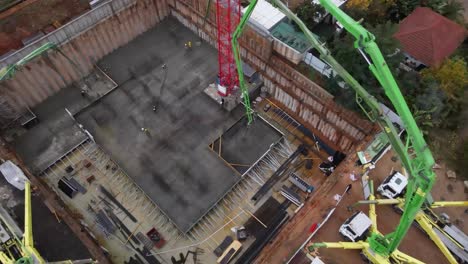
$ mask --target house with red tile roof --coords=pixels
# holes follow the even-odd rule
[[[467,30],[462,26],[433,11],[429,8],[423,7],[418,7],[399,24],[399,29],[393,36],[400,41],[402,48],[406,54],[408,54],[413,64],[422,64],[426,66],[435,66],[440,65],[444,59],[450,56],[466,38],[468,34]]]

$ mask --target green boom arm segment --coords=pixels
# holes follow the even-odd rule
[[[18,67],[22,66],[36,57],[40,55],[44,52],[50,49],[55,49],[56,45],[52,43],[48,42],[30,53],[16,63],[0,69],[0,81],[6,79],[7,79],[14,75]]]
[[[79,66],[71,59],[64,53],[60,50],[56,44],[48,42],[38,48],[34,50],[16,63],[9,65],[0,69],[0,81],[6,80],[12,77],[16,72],[19,68],[40,55],[45,54],[49,50],[55,50],[65,58],[84,78],[85,74]]]
[[[249,5],[245,13],[242,17],[238,26],[233,34],[232,41],[232,46],[238,74],[239,81],[239,85],[241,90],[241,93],[246,111],[246,115],[248,120],[249,125],[253,120],[253,111],[251,107],[250,102],[248,88],[246,87],[244,77],[239,48],[238,39],[242,33],[257,3],[257,0],[252,0]]]
[[[403,160],[403,164],[408,171],[410,176],[410,180],[408,185],[404,213],[394,233],[386,236],[390,243],[387,249],[389,254],[397,249],[407,232],[424,202],[427,195],[431,190],[435,180],[435,174],[432,168],[434,164],[434,159],[411,113],[399,88],[386,62],[375,41],[375,37],[357,22],[350,17],[329,0],[320,0],[320,2],[328,12],[340,22],[349,33],[353,35],[356,40],[355,45],[360,51],[369,63],[369,68],[379,82],[401,118],[405,125],[409,142],[412,148],[411,158],[407,150],[400,152],[396,149],[398,154]],[[371,57],[369,59],[366,54]]]

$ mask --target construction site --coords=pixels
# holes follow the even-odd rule
[[[144,264],[259,263],[468,263],[468,225],[464,225],[468,197],[461,179],[446,178],[446,167],[437,167],[404,100],[390,109],[371,98],[327,52],[324,47],[279,0],[242,2],[237,0],[133,0],[75,1],[67,7],[60,1],[28,1],[9,6],[0,13],[2,32],[15,18],[17,28],[27,28],[19,23],[32,23],[19,18],[55,7],[58,14],[37,21],[41,31],[28,36],[13,34],[6,30],[0,39],[9,39],[0,58],[0,122],[1,130],[0,199],[0,263],[140,263]],[[312,47],[322,54],[321,58],[355,90],[359,99],[371,109],[364,114],[351,111],[335,102],[334,96],[300,72],[297,66]],[[364,213],[369,222],[362,237],[354,230],[342,232],[358,212]],[[330,0],[320,0],[328,11],[346,27],[354,24],[342,19]],[[427,229],[449,236],[442,223],[459,233],[447,243]],[[390,178],[401,175],[407,189],[395,191]],[[397,86],[388,88],[398,98],[403,98]],[[376,65],[379,57],[366,50]]]

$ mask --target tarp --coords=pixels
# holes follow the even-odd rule
[[[0,165],[0,172],[8,182],[18,189],[20,190],[24,190],[25,186],[25,182],[28,180],[22,170],[12,162],[9,160]]]

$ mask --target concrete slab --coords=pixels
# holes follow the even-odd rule
[[[42,103],[32,110],[40,121],[37,125],[27,130],[22,128],[14,127],[4,133],[15,134],[20,134],[14,140],[13,145],[28,167],[35,173],[40,173],[78,145],[85,141],[87,137],[68,114],[65,110],[66,107],[73,114],[78,112],[93,103],[116,87],[116,84],[100,70],[96,68],[91,74],[86,77],[85,82],[88,87],[86,95],[81,95],[81,85],[73,85],[60,91],[56,94],[48,98]]]
[[[230,112],[224,110],[202,91],[215,79],[217,71],[216,50],[205,43],[198,45],[194,44],[191,50],[185,49],[184,43],[190,40],[195,43],[199,38],[173,18],[168,18],[153,29],[103,59],[99,64],[104,71],[119,84],[118,88],[95,104],[76,115],[77,120],[91,132],[97,141],[135,181],[146,193],[172,220],[182,232],[187,232],[239,179],[235,172],[231,169],[208,148],[209,144],[242,117],[244,108],[239,107]],[[153,105],[157,105],[157,110],[153,111]]]
[[[54,118],[45,120],[40,123],[17,139],[14,144],[15,149],[20,156],[33,173],[39,173],[46,169],[55,162],[72,149],[86,140],[87,136],[82,131],[74,122],[68,114],[62,109],[56,113]]]
[[[221,135],[221,156],[225,161],[229,163],[241,174],[245,173],[270,147],[274,143],[278,141],[282,137],[281,133],[267,123],[267,122],[260,118],[255,119],[251,125],[247,126],[247,118],[243,118]],[[220,139],[217,139],[214,143],[214,150],[219,153],[219,145]]]

